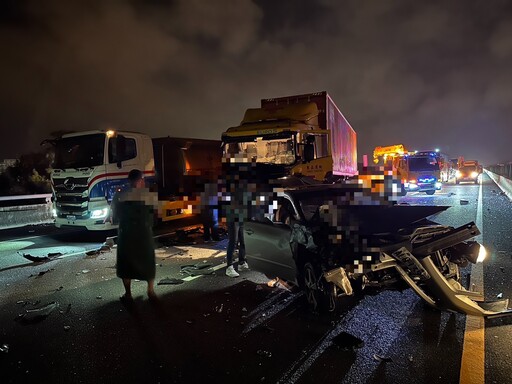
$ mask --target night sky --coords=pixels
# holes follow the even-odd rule
[[[512,160],[512,2],[507,0],[413,1],[315,0],[182,0],[124,1],[92,0],[2,0],[0,4],[0,127],[3,138],[0,142],[0,159],[11,158],[38,148],[39,142],[52,131],[114,128],[144,132],[152,136],[174,136],[218,138],[223,130],[240,122],[246,108],[259,106],[259,99],[327,90],[358,134],[359,159],[378,145],[403,143],[410,149],[439,148],[450,155],[479,159],[486,164]]]

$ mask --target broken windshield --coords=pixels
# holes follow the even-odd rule
[[[234,159],[233,162],[251,162],[272,164],[289,165],[293,164],[295,161],[295,153],[294,142],[292,138],[265,139],[261,137],[257,137],[252,141],[226,143],[224,149],[224,156],[230,159]]]
[[[77,136],[63,138],[56,143],[55,163],[54,167],[58,169],[91,167],[104,164],[105,134],[93,134],[89,135]]]

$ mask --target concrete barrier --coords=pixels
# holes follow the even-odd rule
[[[48,203],[44,204],[38,204],[21,206],[5,207],[0,207],[0,229],[5,229],[19,227],[33,224],[33,225],[51,222],[53,222],[52,207],[52,203]]]
[[[512,180],[509,179],[505,177],[492,172],[486,169],[484,169],[484,171],[499,187],[507,196],[511,201],[512,199]]]

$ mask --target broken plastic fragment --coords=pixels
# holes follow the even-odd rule
[[[0,346],[0,352],[4,353],[8,353],[9,351],[9,346],[8,344],[4,344]]]
[[[503,298],[503,293],[499,293],[497,296],[497,298]]]
[[[99,295],[95,298],[101,300],[102,298],[103,297]]]
[[[460,205],[465,205],[469,204],[469,201],[464,199],[461,199],[460,201]]]
[[[81,271],[82,274],[86,274],[90,272],[89,270],[85,269]]]
[[[59,304],[56,302],[52,302],[42,307],[34,309],[26,310],[24,314],[20,314],[16,320],[23,324],[30,324],[38,322],[43,320],[49,316],[53,311],[59,307]]]
[[[392,362],[392,359],[388,357],[386,357],[376,354],[373,355],[373,356],[375,360],[379,361],[380,362]]]
[[[72,328],[70,326],[66,325],[63,327],[65,331],[68,331]]]
[[[51,260],[46,256],[41,257],[35,256],[33,256],[29,254],[22,253],[22,255],[24,258],[33,262],[45,262]]]
[[[221,305],[217,307],[216,305],[215,310],[217,313],[222,313],[223,309],[223,304],[221,304]]]

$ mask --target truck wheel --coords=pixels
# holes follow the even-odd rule
[[[434,195],[435,194],[435,190],[429,190],[425,192],[427,193],[425,194],[430,195]]]
[[[475,179],[474,182],[474,184],[478,184],[478,179]]]

